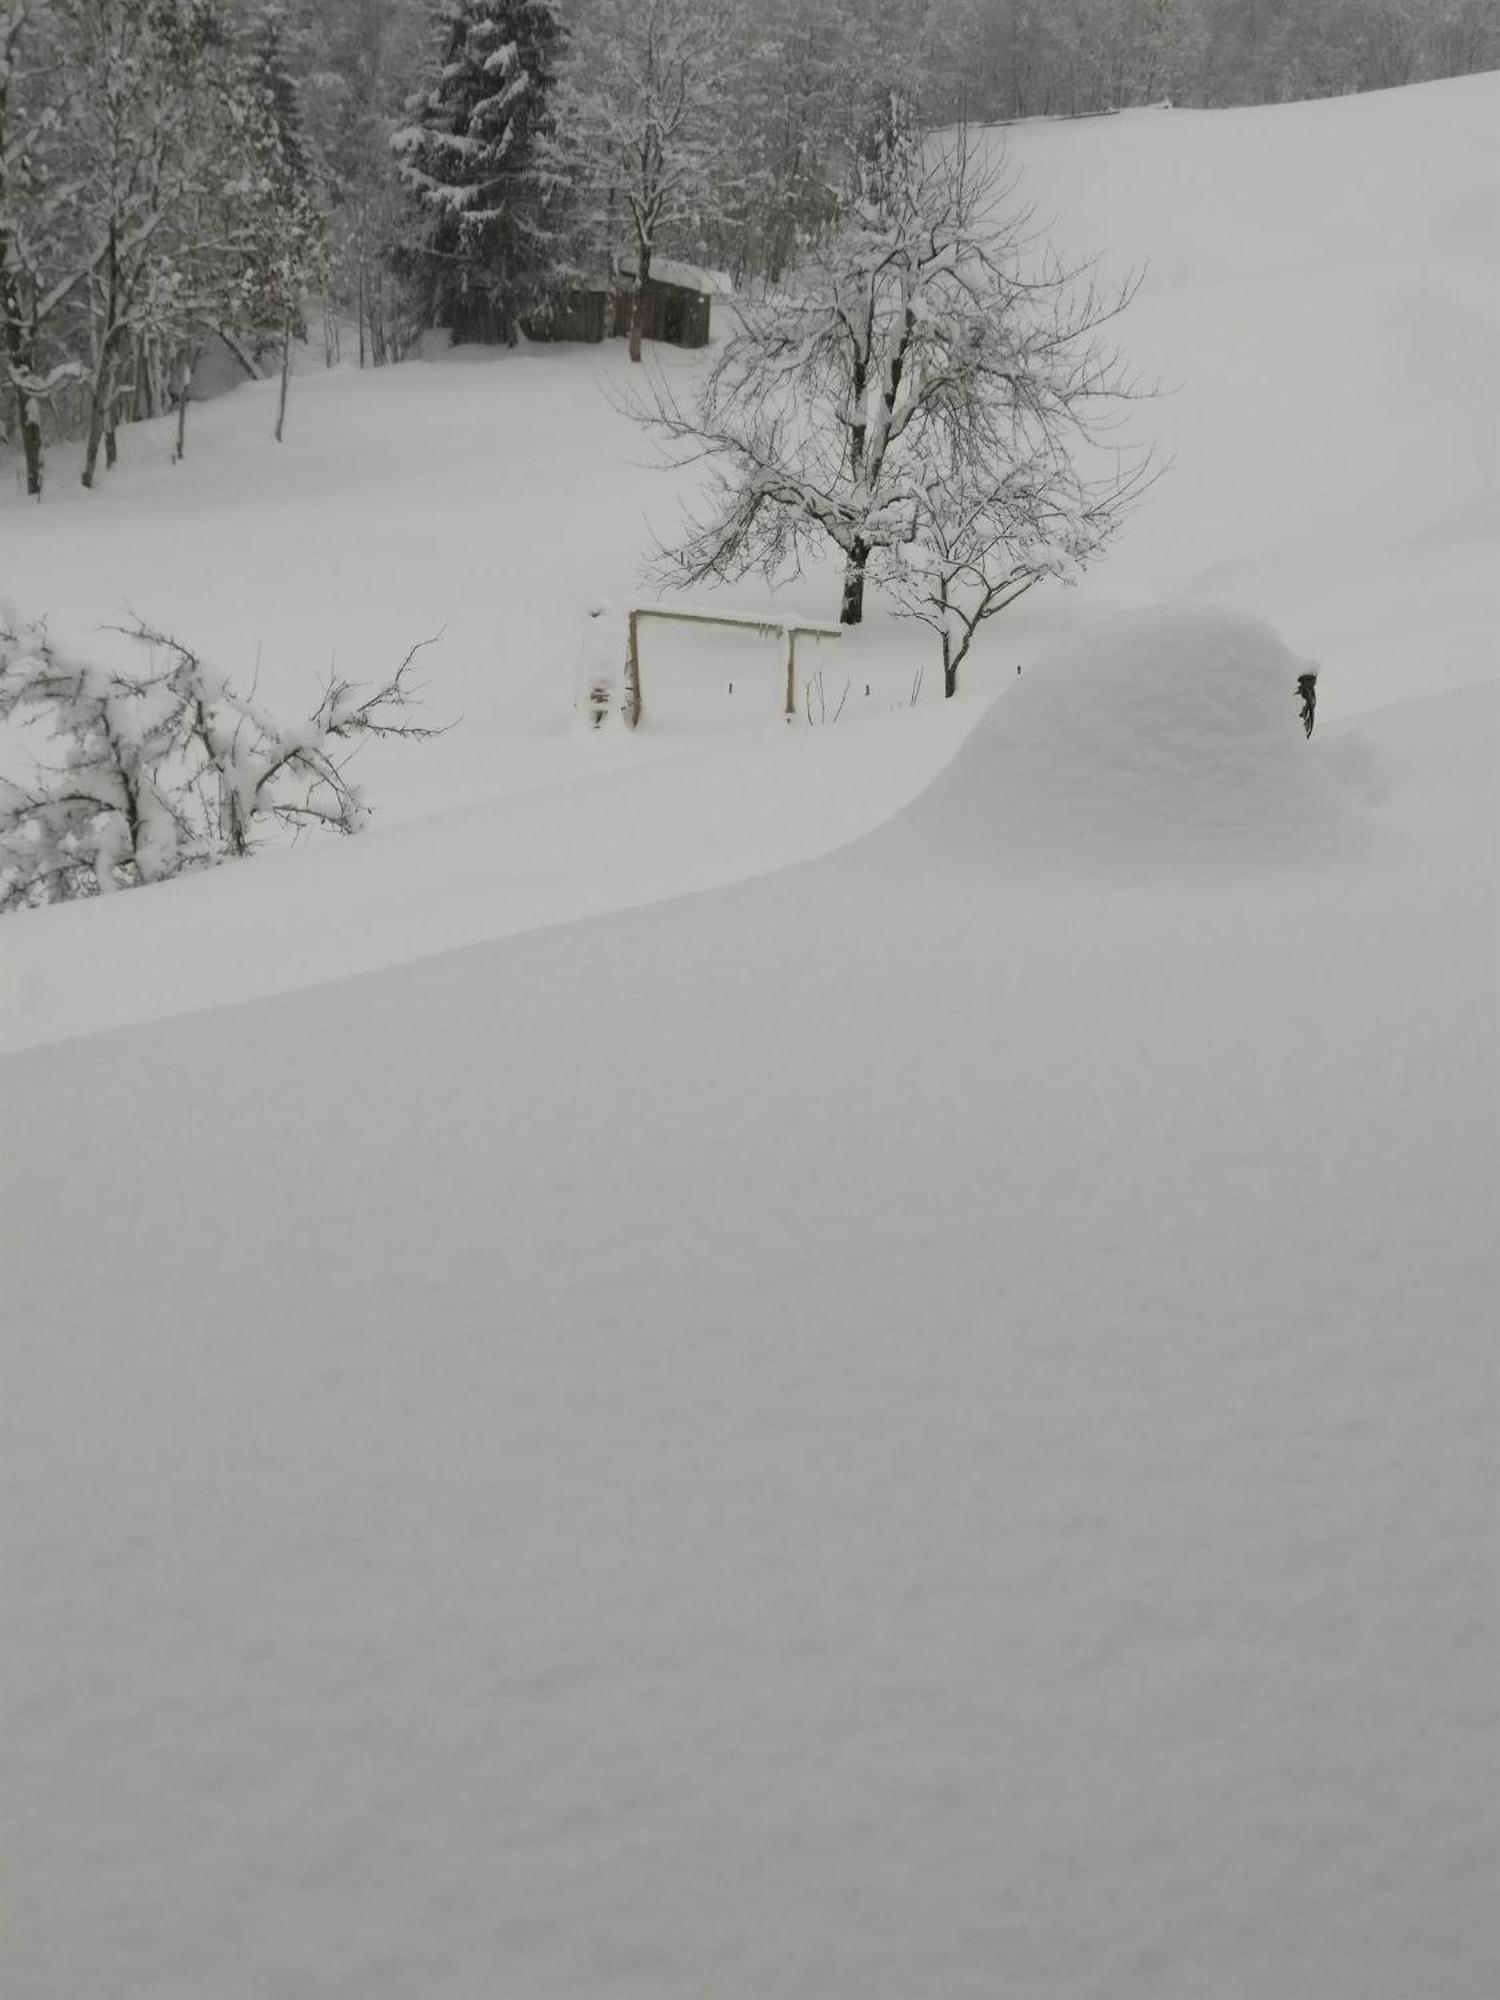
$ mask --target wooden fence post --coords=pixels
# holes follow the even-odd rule
[[[783,710],[786,721],[795,720],[797,695],[796,645],[799,635],[819,639],[841,637],[840,627],[785,622],[775,619],[733,614],[718,615],[699,612],[666,611],[656,607],[635,607],[628,613],[628,647],[625,667],[622,712],[627,726],[636,727],[642,714],[640,641],[639,622],[646,618],[727,629],[752,631],[764,637],[784,636],[787,642]]]
[[[628,647],[625,674],[625,688],[622,712],[627,726],[633,729],[638,725],[642,710],[638,625],[639,611],[632,608],[628,620]]]

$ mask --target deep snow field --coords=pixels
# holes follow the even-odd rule
[[[1150,269],[1121,338],[1173,392],[1142,415],[1174,468],[1086,590],[1031,599],[991,630],[962,700],[908,699],[929,635],[882,619],[825,651],[830,727],[776,721],[776,658],[737,638],[647,655],[648,727],[581,735],[569,708],[585,603],[630,600],[649,521],[670,530],[674,488],[609,401],[620,352],[539,350],[300,379],[279,453],[266,386],[199,408],[182,468],[163,424],[124,433],[122,468],[90,497],[59,478],[40,509],[0,484],[0,591],[81,646],[129,604],[292,703],[335,655],[378,672],[439,626],[430,700],[461,728],[373,763],[374,832],[3,925],[5,1696],[6,2000],[474,2000],[1487,2000],[1500,1986],[1495,1944],[1495,675],[1500,475],[1495,429],[1500,77],[1312,105],[1023,126],[1008,136],[1029,197],[1068,244]],[[1322,666],[1317,733],[1304,741],[1292,686],[1304,657]],[[834,580],[810,574],[782,595],[826,618]]]

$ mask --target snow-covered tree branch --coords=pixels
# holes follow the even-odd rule
[[[657,251],[699,248],[710,219],[723,211],[731,162],[723,118],[732,96],[736,46],[729,11],[720,0],[591,0],[573,32],[570,58],[559,80],[555,170],[574,191],[584,252],[608,258],[612,271],[627,262],[631,294],[629,335],[631,360],[641,361],[645,290]]]
[[[1047,578],[1069,585],[1112,541],[1158,473],[1149,458],[1136,457],[1090,480],[1063,456],[1040,454],[1030,461],[1001,466],[965,464],[953,456],[932,480],[918,510],[916,536],[888,552],[879,578],[901,612],[929,625],[939,638],[946,698],[957,693],[959,672],[982,625]]]
[[[416,716],[422,691],[412,678],[418,657],[431,640],[413,646],[395,670],[375,687],[332,675],[307,719],[290,723],[242,693],[183,642],[138,620],[123,631],[148,654],[148,671],[134,677],[62,651],[51,641],[45,627],[0,610],[0,717],[39,729],[57,748],[26,784],[0,779],[0,909],[15,909],[148,883],[249,853],[277,826],[298,830],[314,824],[353,834],[367,823],[371,807],[349,767],[362,742],[383,736],[422,741],[442,732]]]
[[[971,159],[963,139],[924,143],[898,132],[867,159],[860,190],[840,228],[789,284],[748,307],[710,369],[698,401],[685,407],[665,380],[633,406],[678,460],[704,458],[711,469],[707,500],[656,568],[659,581],[686,585],[775,569],[830,541],[843,556],[842,622],[861,621],[867,578],[900,583],[907,601],[927,605],[930,584],[948,625],[955,588],[979,578],[988,617],[1025,581],[1078,569],[1106,541],[1151,472],[1147,453],[1105,454],[1108,433],[1127,404],[1147,393],[1116,352],[1109,332],[1136,292],[1134,279],[1109,289],[1088,265],[1064,265],[1037,240],[1003,165]]]
[[[546,184],[538,157],[552,130],[551,98],[563,35],[552,0],[443,0],[437,23],[442,40],[431,84],[409,101],[409,119],[391,138],[402,182],[420,220],[419,239],[399,252],[398,263],[417,285],[428,323],[448,328],[460,339],[515,338],[519,318],[544,298],[554,256]]]

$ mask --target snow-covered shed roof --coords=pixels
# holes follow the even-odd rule
[[[731,296],[734,288],[727,273],[713,271],[671,258],[652,256],[649,280],[679,287],[709,296]],[[635,269],[634,258],[622,259],[619,267],[622,275],[633,278]]]

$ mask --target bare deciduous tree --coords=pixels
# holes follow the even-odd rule
[[[1143,393],[1107,336],[1137,286],[1103,287],[1091,265],[1066,265],[1037,240],[1002,159],[971,156],[964,138],[922,145],[897,133],[875,153],[842,226],[790,285],[753,304],[710,368],[698,400],[685,408],[664,379],[634,409],[682,461],[705,460],[711,473],[706,502],[657,565],[658,580],[684,586],[797,564],[811,547],[832,543],[843,556],[842,623],[861,622],[867,580],[919,579],[917,602],[977,580],[987,617],[1009,600],[1016,584],[1081,563],[1105,540],[1150,471],[1145,456],[1102,458],[1101,444],[1124,404]]]
[[[615,258],[621,232],[629,243],[631,302],[629,333],[631,360],[642,358],[645,292],[657,250],[696,248],[707,222],[723,203],[729,158],[723,116],[731,88],[734,44],[722,0],[592,0],[573,26],[570,52],[557,91],[557,169],[575,188],[586,249]]]
[[[948,464],[933,481],[923,502],[915,538],[890,552],[882,580],[901,611],[928,625],[939,637],[945,698],[956,694],[960,670],[982,625],[1048,578],[1070,585],[1122,528],[1131,509],[1158,474],[1150,458],[1137,456],[1090,479],[1063,456],[1043,454],[1003,467]]]
[[[63,308],[90,273],[89,261],[69,254],[70,185],[57,163],[63,100],[59,43],[54,19],[33,0],[0,0],[0,389],[14,413],[22,448],[28,496],[40,498],[43,485],[43,416],[51,401],[86,374],[82,359],[61,349],[53,336]],[[7,410],[0,407],[0,441],[5,437]]]

